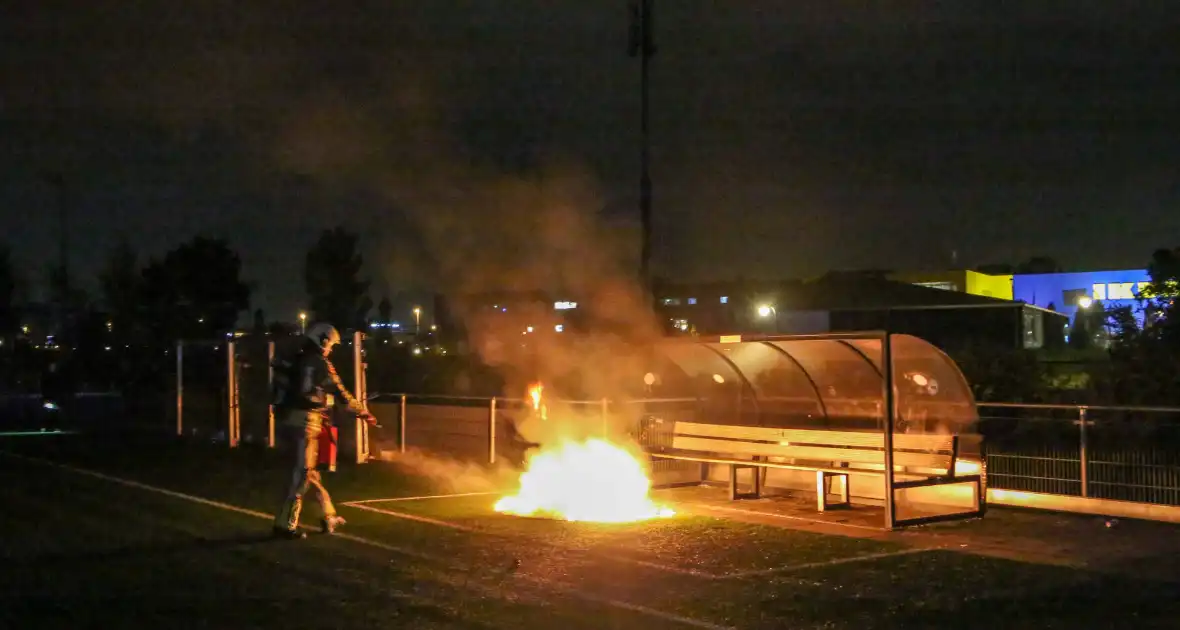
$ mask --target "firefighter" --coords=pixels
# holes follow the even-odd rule
[[[286,367],[290,372],[275,380],[285,384],[286,390],[275,393],[279,401],[275,414],[281,418],[281,425],[295,451],[295,461],[287,494],[273,525],[274,536],[286,538],[305,538],[298,526],[303,496],[309,489],[313,490],[322,510],[321,532],[331,534],[346,521],[337,514],[317,468],[320,435],[327,417],[329,396],[339,396],[360,419],[375,425],[375,418],[344,387],[328,357],[333,347],[340,342],[340,335],[334,327],[325,323],[317,323],[309,328],[300,351],[291,361],[278,365],[280,370]]]

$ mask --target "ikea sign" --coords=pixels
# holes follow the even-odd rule
[[[1146,291],[1152,283],[1143,281],[1138,282],[1124,282],[1094,283],[1092,286],[1092,299],[1099,301],[1122,300],[1132,300],[1136,299]]]

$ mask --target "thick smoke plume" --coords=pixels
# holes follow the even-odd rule
[[[439,493],[463,493],[496,492],[510,485],[516,476],[516,472],[508,462],[502,462],[490,471],[486,466],[448,458],[436,453],[429,453],[415,449],[409,449],[404,453],[391,454],[389,460],[407,469],[417,476],[430,479]]]
[[[511,60],[487,56],[531,31],[555,38],[548,16],[576,15],[579,23],[601,25],[578,32],[584,43],[601,44],[598,28],[623,35],[626,16],[568,1],[560,11],[522,11],[507,20],[502,7],[467,6],[463,11],[433,3],[385,3],[378,20],[367,19],[365,9],[343,5],[328,18],[319,5],[286,4],[281,11],[217,0],[189,8],[180,23],[171,7],[126,9],[122,4],[100,0],[69,16],[28,3],[29,47],[39,46],[38,29],[88,50],[71,54],[58,91],[62,102],[23,103],[32,111],[74,102],[73,87],[91,85],[90,98],[120,118],[154,122],[178,142],[226,136],[261,189],[282,191],[266,219],[284,235],[341,221],[357,230],[372,226],[372,207],[389,207],[380,231],[363,233],[364,241],[381,240],[380,256],[367,256],[373,274],[395,288],[414,278],[449,297],[454,316],[467,325],[469,347],[487,363],[508,371],[576,385],[570,395],[615,397],[624,387],[622,360],[632,347],[656,337],[656,327],[638,284],[634,230],[623,233],[601,221],[604,203],[595,166],[546,143],[546,125],[568,125],[560,94],[549,82],[560,80],[536,54]],[[552,332],[551,307],[519,308],[490,319],[469,296],[488,291],[540,290],[577,299],[584,324],[604,333],[586,337],[536,335],[525,350],[516,340],[528,326]],[[585,96],[603,104],[587,122],[626,143],[638,139],[619,130],[617,84],[607,80]],[[621,77],[628,63],[621,50],[614,56],[567,50],[563,59],[576,66]],[[110,19],[124,25],[124,38],[90,38],[94,25]],[[266,255],[284,267],[302,258],[302,247]],[[155,52],[150,55],[111,45],[112,41],[135,41]],[[560,111],[542,111],[535,119],[521,112],[549,101]],[[503,154],[519,150],[523,157],[508,167]],[[481,48],[484,38],[503,40]],[[525,381],[510,386],[522,395]],[[481,37],[468,36],[478,24]]]
[[[546,156],[525,172],[508,172],[464,158],[469,152],[442,123],[447,118],[424,85],[406,87],[393,104],[396,114],[391,120],[339,97],[318,98],[293,111],[277,143],[275,155],[286,168],[319,178],[330,185],[368,188],[394,209],[408,229],[388,245],[394,250],[409,251],[421,259],[415,270],[428,274],[435,289],[446,296],[451,313],[466,328],[468,347],[489,365],[523,377],[505,394],[523,396],[528,380],[539,379],[551,384],[549,396],[619,397],[637,384],[636,349],[657,338],[660,330],[644,297],[633,259],[625,254],[637,244],[623,241],[599,220],[604,205],[593,175],[575,159],[559,155]],[[540,299],[531,305],[514,302],[507,311],[489,308],[487,293],[536,293],[578,301],[579,327],[593,334],[555,334],[553,304]],[[584,423],[572,411],[552,417],[554,422]],[[524,438],[536,441],[543,436],[524,426]]]

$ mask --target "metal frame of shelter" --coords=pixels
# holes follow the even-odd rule
[[[775,379],[765,379],[765,366],[752,365],[773,360],[780,366],[794,365],[814,392],[815,411],[828,429],[838,431],[849,427],[831,427],[841,421],[839,414],[832,415],[838,399],[824,390],[840,386],[841,378],[852,380],[854,375],[834,371],[828,365],[841,365],[846,369],[860,361],[867,365],[879,386],[872,397],[866,396],[864,374],[859,374],[860,397],[839,400],[881,405],[875,410],[883,443],[885,528],[981,516],[986,509],[986,490],[983,485],[982,449],[980,445],[980,474],[955,475],[953,461],[947,476],[913,480],[897,480],[894,436],[899,422],[899,402],[914,402],[934,388],[923,404],[947,414],[958,429],[974,427],[979,419],[975,401],[968,383],[952,359],[932,344],[913,336],[879,331],[806,335],[728,335],[667,342],[657,345],[657,353],[682,371],[691,383],[694,377],[705,383],[711,377],[720,385],[726,381],[719,367],[742,383],[738,402],[739,418],[745,419],[745,391],[760,424],[776,401],[803,401],[803,397],[791,398],[758,395]],[[973,484],[974,509],[908,518],[898,518],[897,493],[909,489],[956,484]],[[913,376],[922,372],[907,369],[919,364],[938,377],[926,374],[923,380]],[[900,387],[898,378],[899,362],[910,364],[903,373]],[[744,347],[758,347],[758,351],[729,352]],[[943,395],[941,401],[935,402],[940,383]],[[944,432],[975,437],[973,433],[963,434],[943,428]]]
[[[233,449],[241,445],[241,366],[237,358],[237,343],[232,339],[226,339],[227,350],[225,359],[227,403],[226,425],[228,446]],[[363,402],[368,400],[363,338],[365,333],[357,331],[353,337],[354,397]],[[184,434],[184,346],[193,342],[178,341],[176,364],[176,435],[181,438]],[[367,423],[358,421],[356,425],[355,448],[355,463],[367,463],[371,457],[369,427]],[[275,410],[273,405],[267,404],[267,448],[274,448],[276,444]],[[272,385],[274,376],[275,342],[268,339],[267,344],[267,388]]]

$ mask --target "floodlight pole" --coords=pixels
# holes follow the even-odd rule
[[[407,397],[404,393],[400,398],[399,409],[399,452],[404,453],[406,452],[406,433],[407,411]]]
[[[489,451],[488,454],[489,464],[495,465],[496,461],[496,433],[497,411],[497,397],[492,397],[489,403],[489,419],[488,436],[489,434],[488,447]]]
[[[227,439],[229,448],[235,448],[239,446],[240,436],[240,428],[238,374],[236,362],[236,344],[232,340],[226,343],[227,351],[227,382],[228,424]]]
[[[272,340],[268,340],[267,345],[268,377],[268,391],[272,391],[274,384],[274,374],[275,342]],[[268,402],[268,447],[273,449],[276,445],[275,426],[274,401],[272,400]]]
[[[183,398],[184,394],[183,377],[183,356],[184,346],[183,341],[178,341],[176,347],[177,352],[176,363],[176,433],[178,437],[183,437]]]
[[[355,331],[353,340],[354,356],[354,378],[355,396],[358,402],[367,408],[367,385],[365,375],[366,366],[363,355],[364,333],[360,331]],[[356,463],[361,464],[366,463],[370,457],[368,423],[360,418],[356,419]]]
[[[885,494],[884,517],[886,530],[893,530],[896,522],[896,515],[894,497],[893,435],[895,418],[894,375],[894,369],[890,334],[887,328],[882,337],[883,404],[884,430],[883,428]]]

